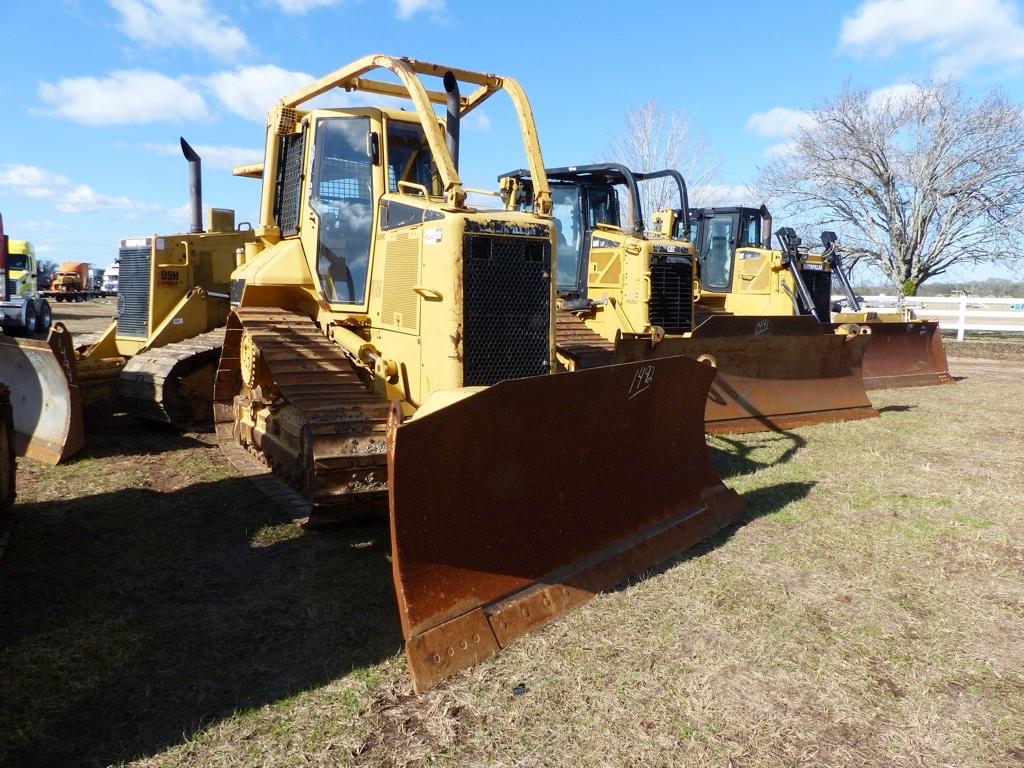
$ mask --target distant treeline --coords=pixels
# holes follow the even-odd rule
[[[1024,281],[1002,278],[992,278],[990,279],[966,282],[949,282],[929,281],[920,287],[917,295],[926,296],[944,296],[957,295],[961,292],[976,296],[1003,297],[1024,297]],[[863,295],[896,295],[897,291],[891,284],[858,284],[854,286],[856,293]]]

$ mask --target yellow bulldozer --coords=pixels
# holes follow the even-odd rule
[[[119,249],[119,283],[116,318],[96,337],[76,338],[75,372],[86,408],[102,403],[104,411],[118,406],[135,416],[188,429],[212,424],[213,383],[229,308],[229,282],[245,244],[254,241],[256,235],[248,225],[236,229],[233,210],[210,208],[205,229],[202,224],[201,159],[193,148],[182,137],[181,148],[189,163],[191,222],[189,233],[123,239]]]
[[[373,54],[340,69],[279,101],[270,111],[264,164],[244,172],[263,176],[260,226],[231,282],[232,305],[215,387],[215,420],[227,454],[251,475],[264,463],[306,494],[311,525],[365,515],[388,505],[394,583],[410,669],[418,692],[474,663],[616,582],[706,537],[738,518],[742,503],[720,483],[704,441],[701,416],[714,369],[681,357],[555,375],[554,280],[556,259],[551,202],[532,113],[521,85],[510,78]],[[469,206],[458,171],[460,119],[501,90],[510,96],[537,188],[532,208],[520,212]],[[411,101],[412,108],[310,107],[351,90]]]
[[[868,337],[863,358],[863,381],[867,390],[952,383],[938,322],[916,319],[910,310],[888,313],[862,311],[844,270],[836,236],[831,232],[823,232],[821,253],[806,252],[792,228],[779,228],[779,249],[771,249],[772,218],[765,205],[758,209],[744,207],[692,208],[686,226],[691,241],[695,243],[706,278],[702,281],[702,295],[698,302],[698,313],[726,312],[737,315],[790,316],[808,314],[835,328],[855,323]],[[680,210],[660,212],[662,231],[677,232],[683,224]],[[847,300],[847,310],[833,313],[832,291],[835,282]],[[785,270],[785,264],[798,266],[796,272]]]
[[[570,369],[678,355],[709,362],[718,369],[704,412],[707,432],[720,433],[781,429],[808,424],[876,416],[863,388],[860,367],[864,344],[856,327],[848,326],[840,333],[825,332],[812,317],[774,318],[766,304],[747,318],[728,313],[718,302],[714,292],[718,278],[705,263],[703,271],[696,268],[694,244],[684,236],[646,230],[639,185],[665,179],[674,181],[682,210],[688,210],[685,179],[672,169],[640,174],[616,163],[547,169],[559,240],[558,295],[558,351],[564,365]],[[529,205],[537,191],[533,171],[522,169],[500,177],[506,207],[517,210]],[[793,271],[780,268],[768,273],[773,281],[771,292],[780,297],[793,283]]]
[[[119,407],[136,416],[185,428],[212,426],[213,384],[228,311],[230,277],[245,244],[254,241],[256,235],[248,225],[235,228],[233,210],[210,209],[206,229],[202,224],[201,171],[199,155],[181,138],[182,151],[189,161],[192,217],[190,232],[121,240],[119,253],[121,281],[115,318],[101,334],[72,337],[61,324],[56,322],[45,340],[0,336],[0,369],[11,392],[19,453],[49,463],[58,464],[85,446],[85,411],[104,413]],[[17,280],[0,281],[0,310],[23,330],[25,314],[31,315],[36,332],[49,325],[49,306],[32,293],[36,274],[31,251],[19,240]]]

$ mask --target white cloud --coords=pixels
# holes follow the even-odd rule
[[[717,206],[746,205],[757,205],[761,204],[755,201],[753,191],[748,185],[709,184],[705,185],[698,185],[689,190],[690,204],[702,207]]]
[[[429,11],[434,18],[442,16],[446,11],[446,4],[445,0],[396,0],[396,14],[399,19],[404,20],[408,20],[417,13],[421,11]]]
[[[248,148],[226,145],[192,145],[205,166],[214,168],[231,169],[237,166],[261,162],[264,158],[264,150],[259,148]],[[143,145],[145,150],[157,154],[182,157],[182,152],[179,144],[163,144],[147,143]]]
[[[144,123],[168,120],[192,120],[205,118],[207,111],[205,100],[183,79],[174,79],[156,72],[141,70],[116,71],[103,78],[83,77],[62,79],[55,83],[40,82],[39,87],[40,98],[49,106],[43,113],[62,116],[77,122],[90,125]]]
[[[895,108],[920,96],[924,89],[919,85],[912,83],[900,83],[874,90],[868,96],[868,108],[877,111],[883,110],[888,107]]]
[[[469,130],[485,134],[489,134],[491,130],[492,126],[491,120],[485,112],[478,111],[471,112],[469,116],[465,118],[462,124]]]
[[[959,77],[979,66],[1024,61],[1024,29],[1021,25],[1017,6],[1008,0],[865,0],[852,15],[843,18],[839,42],[840,48],[858,56],[873,54],[885,57],[904,45],[922,45],[939,58],[935,66],[936,74],[943,77]]]
[[[292,92],[313,82],[316,78],[306,73],[290,71],[273,65],[243,67],[230,71],[220,72],[205,78],[205,83],[228,109],[239,116],[258,122],[265,122],[269,107],[277,101]]]
[[[796,142],[789,141],[773,144],[766,148],[763,153],[764,157],[770,159],[791,155],[795,153],[797,145]]]
[[[196,47],[214,56],[222,58],[232,58],[248,45],[245,34],[237,27],[232,25],[227,17],[209,7],[205,0],[109,0],[111,7],[121,15],[120,30],[131,39],[155,47]]]
[[[284,13],[292,15],[299,15],[304,14],[313,9],[323,7],[329,7],[339,4],[340,0],[274,0],[275,3]]]
[[[101,193],[84,184],[76,184],[66,177],[35,166],[23,165],[11,165],[0,169],[0,189],[6,189],[17,195],[48,202],[58,211],[66,213],[88,213],[104,210],[118,210],[128,212],[157,210],[157,205],[136,202],[125,196],[114,196]]]
[[[808,127],[814,122],[814,118],[809,112],[782,107],[775,107],[765,112],[753,113],[748,119],[746,125],[747,130],[758,135],[769,137],[786,138],[793,136],[802,128]]]

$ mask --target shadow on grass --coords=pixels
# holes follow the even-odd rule
[[[87,414],[85,426],[86,442],[84,449],[69,459],[68,464],[90,459],[98,459],[114,456],[130,456],[153,455],[181,449],[202,447],[215,448],[213,432],[208,435],[209,443],[199,440],[170,425],[141,420],[125,413],[101,414],[97,410]]]
[[[893,405],[888,405],[876,409],[879,414],[888,413],[898,413],[911,411],[916,408],[916,406],[903,404],[897,404]]]
[[[728,542],[738,530],[750,522],[766,515],[779,511],[787,505],[805,498],[817,483],[811,481],[781,483],[777,485],[752,490],[741,494],[745,507],[745,513],[739,522],[698,543],[689,549],[674,556],[616,586],[612,591],[620,590],[645,579],[664,573],[679,564],[707,554]]]
[[[709,452],[713,463],[723,481],[733,477],[748,474],[767,467],[785,463],[792,459],[799,450],[806,445],[807,440],[794,432],[783,430],[776,430],[760,435],[756,441],[724,435],[715,435],[714,439],[730,446],[725,450],[710,443]],[[760,461],[753,458],[753,453],[766,450],[769,452],[778,451],[778,455],[770,461]]]
[[[83,497],[70,502],[22,504],[17,509],[11,539],[0,570],[0,766],[105,765],[152,755],[239,711],[258,707],[322,685],[354,669],[377,663],[401,649],[401,636],[391,584],[387,528],[363,526],[329,534],[302,533],[240,477],[193,485],[170,494],[136,488]]]

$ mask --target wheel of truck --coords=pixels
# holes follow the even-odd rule
[[[30,301],[26,304],[25,313],[25,319],[23,329],[25,335],[34,335],[38,329],[38,321],[34,305]]]
[[[57,302],[63,302],[64,298],[59,294],[54,297]]]
[[[46,333],[49,331],[52,324],[52,312],[48,302],[44,300],[42,302],[39,317],[39,329],[41,333]]]
[[[82,302],[86,299],[85,298],[84,294],[76,294],[75,299],[76,302]]]

